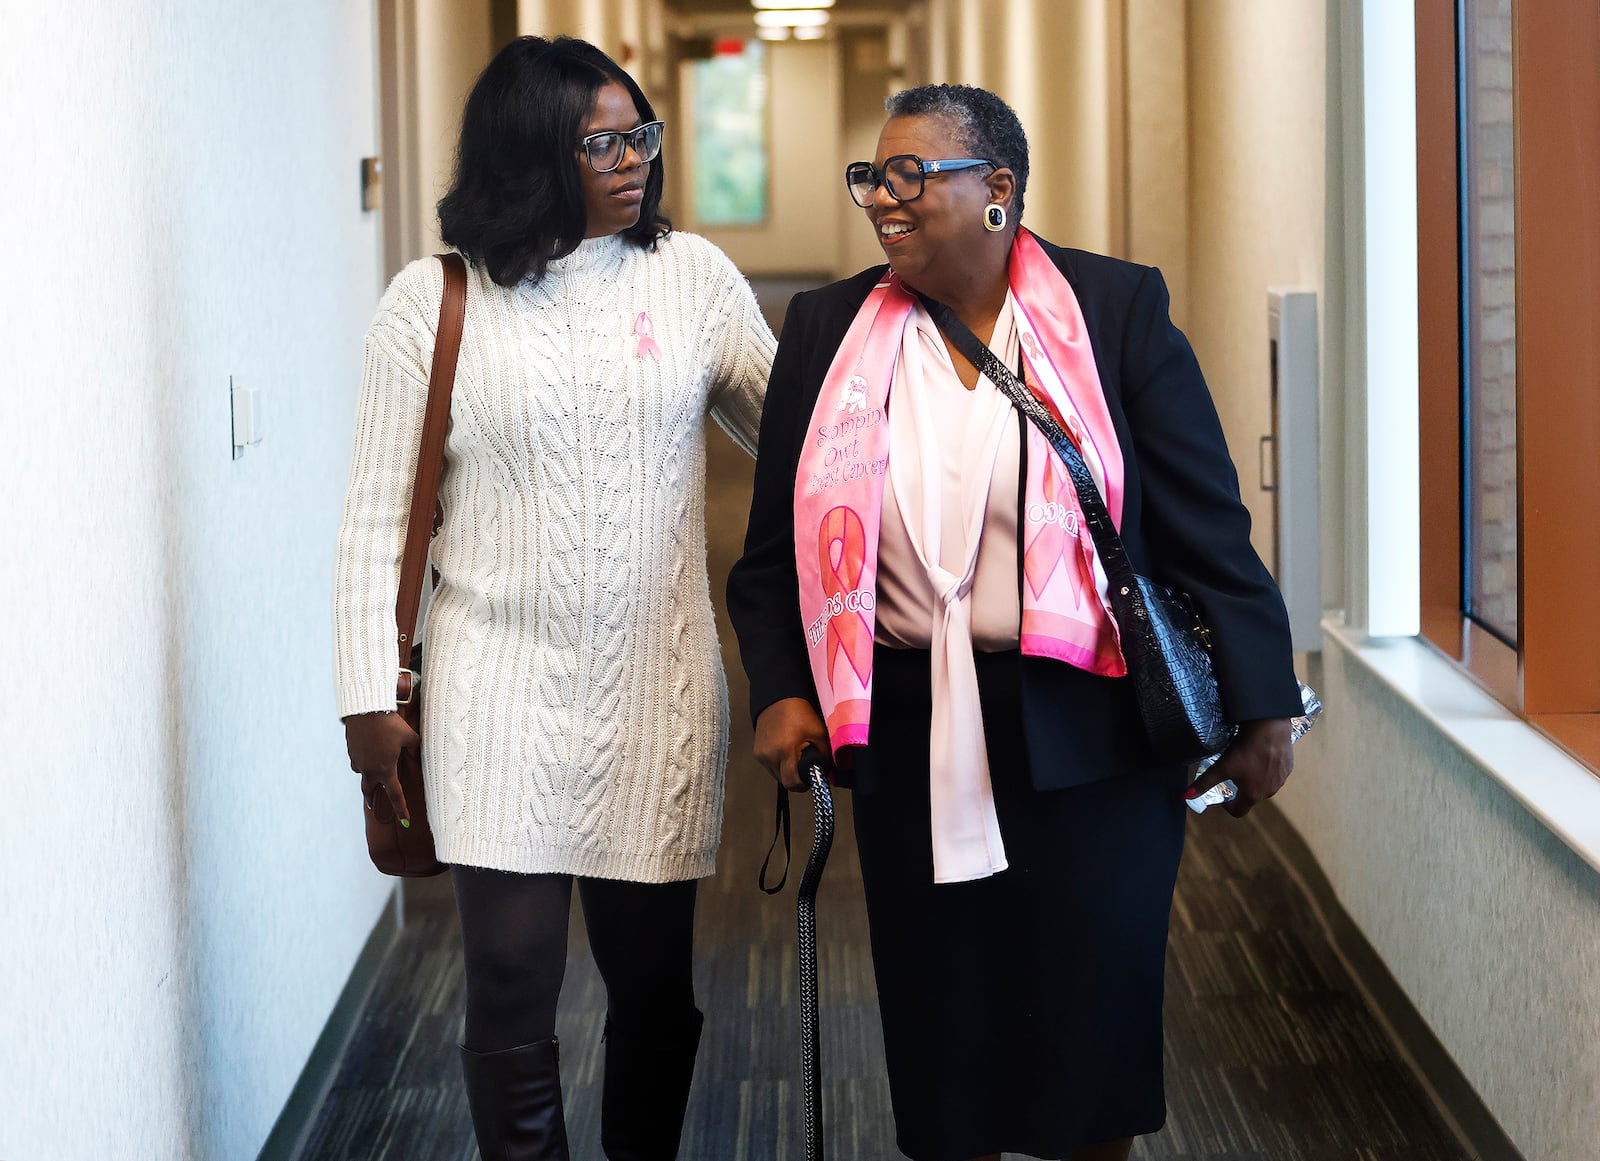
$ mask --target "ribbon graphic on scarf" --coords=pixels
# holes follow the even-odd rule
[[[1076,501],[1076,491],[1057,457],[1052,454],[1046,465],[1042,484],[1043,502],[1037,513],[1030,508],[1027,521],[1033,524],[1036,515],[1039,530],[1024,552],[1023,571],[1034,598],[1042,596],[1057,569],[1069,563],[1069,551],[1077,548],[1081,527]],[[1074,606],[1081,604],[1081,595],[1073,588]]]
[[[647,358],[660,362],[662,355],[661,349],[653,337],[653,323],[648,312],[640,312],[635,320],[634,333],[638,339],[636,352],[637,358]]]
[[[860,587],[865,568],[867,548],[865,528],[860,516],[851,508],[839,505],[825,515],[819,528],[818,543],[819,567],[827,600],[826,656],[828,672],[832,674],[838,654],[842,649],[862,688],[870,682],[873,660],[873,626],[862,613],[874,607],[874,595]]]

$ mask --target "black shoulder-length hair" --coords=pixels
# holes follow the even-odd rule
[[[508,288],[528,278],[541,279],[549,262],[572,253],[587,232],[587,217],[579,167],[584,164],[578,144],[600,89],[612,81],[625,87],[645,123],[657,117],[638,84],[603,51],[580,39],[525,36],[512,41],[495,56],[475,84],[465,105],[452,186],[437,206],[443,240],[486,269],[495,282]],[[671,231],[671,223],[660,211],[664,174],[659,156],[650,166],[638,222],[621,235],[628,241],[647,250]]]

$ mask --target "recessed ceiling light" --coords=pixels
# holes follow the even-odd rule
[[[790,39],[791,29],[785,26],[778,27],[765,27],[758,29],[757,36],[764,41],[782,41]]]
[[[754,14],[755,23],[761,27],[820,27],[829,23],[829,14],[825,11],[812,8],[801,10],[785,10],[759,11]]]
[[[751,0],[752,8],[764,10],[825,9],[834,7],[835,0]]]
[[[819,26],[804,26],[793,29],[794,40],[818,40],[826,37],[826,28]]]

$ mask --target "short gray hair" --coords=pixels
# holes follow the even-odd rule
[[[952,124],[961,147],[968,156],[987,159],[999,167],[1010,169],[1015,174],[1014,219],[1020,221],[1029,171],[1029,155],[1026,135],[1016,114],[999,96],[985,89],[967,85],[933,84],[903,90],[892,95],[885,104],[890,117],[937,116],[947,118]]]

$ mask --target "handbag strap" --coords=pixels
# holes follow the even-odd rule
[[[409,670],[429,546],[440,517],[438,497],[451,400],[463,327],[467,286],[466,265],[461,255],[452,252],[436,255],[443,267],[445,284],[436,333],[425,414],[417,461],[395,610],[400,671]]]
[[[1063,462],[1072,480],[1112,592],[1131,601],[1136,610],[1141,605],[1140,588],[1122,542],[1091,473],[1072,438],[1039,399],[1017,377],[957,316],[948,306],[919,293],[918,297],[934,322],[968,360],[1009,398],[1015,407],[1037,426]]]

